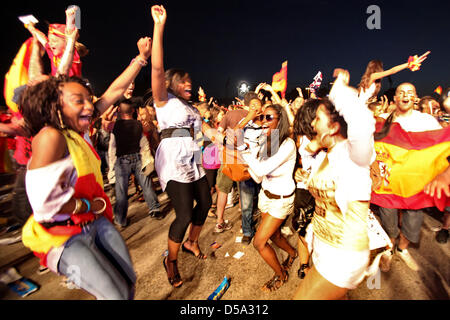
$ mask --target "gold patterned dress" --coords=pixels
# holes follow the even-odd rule
[[[336,184],[333,178],[333,170],[326,157],[320,168],[310,179],[308,189],[315,199],[316,206],[315,211],[307,237],[311,243],[313,262],[318,272],[326,279],[337,286],[346,288],[353,289],[364,279],[369,260],[369,241],[367,229],[367,221],[370,203],[361,201],[350,201],[345,214],[340,210],[335,198]]]

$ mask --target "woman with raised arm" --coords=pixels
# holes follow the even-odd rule
[[[312,253],[313,265],[301,283],[293,299],[318,300],[344,299],[348,290],[355,288],[365,278],[370,256],[367,223],[371,193],[370,164],[375,160],[374,141],[375,121],[371,112],[359,98],[356,90],[348,87],[349,77],[348,72],[336,69],[338,76],[330,93],[330,100],[322,99],[312,124],[316,135],[309,145],[311,151],[325,149],[327,154],[322,161],[314,162],[307,185],[309,190],[315,199],[315,212],[306,234],[309,249]]]
[[[403,70],[408,68],[412,71],[416,71],[419,70],[421,63],[426,60],[431,51],[428,51],[419,57],[415,56],[408,59],[408,62],[398,65],[390,69],[385,71],[383,68],[383,62],[379,60],[371,60],[368,64],[359,84],[358,89],[360,95],[367,103],[373,102],[373,99],[375,99],[381,88],[381,79],[388,76],[395,74]]]
[[[132,299],[134,295],[136,277],[127,247],[119,232],[112,225],[112,207],[104,190],[99,158],[87,137],[88,131],[96,108],[101,113],[124,93],[129,84],[134,80],[151,53],[151,38],[139,39],[138,46],[140,54],[114,82],[95,104],[92,100],[93,94],[88,84],[80,78],[63,76],[50,78],[26,89],[22,96],[20,105],[27,131],[33,136],[32,146],[33,154],[27,166],[26,187],[33,213],[22,229],[22,240],[25,246],[31,249],[40,259],[40,263],[56,273],[64,275],[77,285],[99,299]]]
[[[152,91],[158,122],[161,132],[161,141],[156,152],[155,161],[155,168],[158,174],[162,190],[167,192],[175,211],[176,217],[169,229],[168,242],[168,257],[163,259],[163,263],[170,284],[178,289],[183,283],[178,269],[177,260],[180,245],[182,250],[189,253],[201,260],[208,258],[202,253],[198,242],[201,231],[211,205],[211,197],[209,187],[201,161],[202,153],[195,137],[197,133],[201,133],[201,117],[197,109],[190,104],[192,85],[189,74],[181,70],[172,69],[165,71],[163,61],[163,34],[167,16],[164,6],[155,5],[151,9],[154,25],[152,57]],[[182,243],[189,225],[188,239]],[[194,199],[197,203],[194,208]]]

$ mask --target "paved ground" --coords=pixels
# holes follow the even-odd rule
[[[221,300],[290,300],[301,281],[297,276],[299,265],[298,258],[291,269],[289,281],[278,291],[271,293],[264,293],[259,289],[272,275],[272,271],[264,262],[252,245],[247,246],[236,242],[236,238],[240,236],[240,213],[237,206],[226,210],[225,215],[234,225],[230,231],[217,235],[212,235],[215,219],[207,218],[200,240],[200,245],[208,256],[207,261],[200,261],[186,253],[180,252],[178,260],[180,271],[185,284],[177,290],[169,285],[162,263],[167,244],[168,229],[174,218],[174,212],[168,207],[168,214],[163,220],[157,221],[147,216],[147,208],[145,204],[130,200],[129,215],[132,224],[121,232],[129,248],[137,275],[136,300],[205,300],[221,282],[225,276],[231,277],[231,284]],[[420,262],[421,270],[417,272],[411,271],[399,258],[395,256],[389,273],[380,273],[378,277],[362,282],[358,288],[347,295],[353,300],[448,300],[450,295],[450,244],[439,244],[434,239],[435,232],[430,230],[441,223],[431,215],[426,214],[420,244],[410,249],[412,255]],[[38,266],[38,259],[31,255],[20,242],[6,246],[0,246],[0,269],[8,261],[16,261],[15,266],[20,273],[40,285],[39,290],[25,298],[21,298],[3,286],[0,291],[0,298],[8,300],[90,300],[95,299],[82,290],[65,288],[61,284],[61,277],[51,273],[40,275],[36,273]],[[167,206],[168,202],[166,194],[159,194],[162,205]],[[293,235],[287,238],[292,245],[296,247],[297,237]],[[214,250],[209,246],[215,241],[221,244],[221,248]],[[276,249],[280,260],[286,258],[286,253]],[[232,257],[239,251],[244,255],[239,259]]]

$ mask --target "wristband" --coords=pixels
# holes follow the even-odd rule
[[[103,203],[103,208],[97,211],[93,211],[93,213],[97,215],[98,214],[100,214],[104,212],[106,208],[107,205],[105,199],[104,199],[101,197],[97,197],[93,199],[93,202],[97,200],[102,201]]]
[[[84,198],[79,199],[84,202],[86,204],[87,208],[85,212],[90,212],[91,206],[90,202],[86,199]]]
[[[138,56],[132,60],[130,64],[133,64],[131,63],[136,62],[143,67],[147,66],[148,65],[148,61],[144,59],[139,56]]]
[[[241,145],[236,148],[238,151],[244,151],[248,149],[249,149],[249,148],[248,144],[245,143]]]

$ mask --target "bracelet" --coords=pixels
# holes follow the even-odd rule
[[[245,143],[241,145],[236,148],[237,150],[243,152],[241,151],[245,151],[249,149],[249,145],[246,143]]]
[[[90,212],[91,206],[90,202],[86,199],[84,198],[79,199],[84,202],[86,204],[87,208],[88,209],[84,212]]]
[[[93,201],[98,200],[102,201],[103,203],[103,208],[97,211],[93,211],[93,213],[97,215],[98,214],[100,214],[104,212],[106,208],[107,205],[105,199],[104,199],[101,197],[97,197],[93,199]]]
[[[72,213],[72,214],[76,214],[79,213],[82,205],[82,201],[80,199],[74,198],[75,202],[75,208]]]
[[[130,64],[133,64],[131,63],[136,62],[143,67],[144,67],[148,65],[148,61],[139,56],[138,56],[132,60]]]

